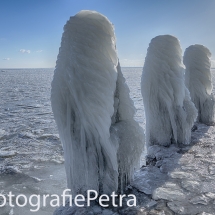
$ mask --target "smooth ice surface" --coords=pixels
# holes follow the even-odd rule
[[[143,150],[144,136],[143,131],[138,124],[133,119],[135,111],[133,103],[129,96],[129,91],[121,72],[116,53],[116,42],[113,26],[106,17],[94,11],[81,11],[67,22],[65,26],[52,85],[52,92],[51,97],[52,107],[58,128],[61,140],[63,144],[68,186],[72,191],[72,193],[85,193],[86,190],[91,189],[96,190],[101,193],[109,194],[119,189],[123,190],[132,177],[134,169],[137,165]]]
[[[141,82],[141,88],[145,110],[146,122],[146,140],[147,146],[153,145],[155,144],[167,146],[173,143],[185,144],[186,145],[190,144],[191,129],[197,116],[197,111],[193,103],[190,98],[190,96],[184,82],[182,62],[182,51],[178,39],[169,35],[162,35],[154,38],[150,42],[144,64]]]
[[[185,75],[185,79],[186,85],[190,92],[191,98],[195,105],[198,111],[198,121],[209,125],[214,124],[214,120],[215,100],[214,96],[211,94],[213,86],[212,87],[211,69],[210,71],[211,63],[210,59],[211,55],[209,50],[205,46],[196,44],[197,45],[192,45],[188,47],[185,51],[183,59],[184,64],[186,67]]]

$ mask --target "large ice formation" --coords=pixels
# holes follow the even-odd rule
[[[133,118],[135,110],[133,103],[129,96],[129,90],[121,71],[116,52],[116,41],[113,26],[106,17],[94,11],[82,11],[70,18],[64,27],[64,31],[55,70],[52,84],[51,97],[52,108],[59,132],[61,140],[63,144],[68,187],[71,189],[73,194],[80,193],[85,194],[86,190],[92,189],[102,193],[110,194],[114,191],[122,191],[133,176],[133,172],[135,168],[139,163],[140,155],[143,149],[144,139],[143,131],[138,124]]]
[[[212,90],[212,84],[210,66],[211,68],[211,60],[210,62],[211,53],[205,46],[196,44],[197,45],[192,45],[188,47],[185,51],[183,61],[186,67],[185,78],[185,82],[190,92],[191,98],[195,105],[198,110],[198,121],[204,123],[208,125],[214,124],[214,116],[215,100],[213,95],[211,94]]]
[[[147,146],[159,144],[160,145],[169,146],[171,143],[184,144],[186,145],[190,143],[191,133],[191,129],[197,116],[197,111],[192,101],[191,100],[189,92],[184,83],[182,61],[182,51],[178,39],[170,35],[162,35],[154,38],[151,41],[148,48],[142,75],[141,84],[141,90],[144,104],[146,121],[146,138]]]

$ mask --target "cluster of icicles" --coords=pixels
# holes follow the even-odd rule
[[[135,169],[139,167],[140,156],[144,149],[145,138],[143,130],[134,119],[135,110],[134,105],[129,95],[129,90],[122,73],[116,51],[116,40],[113,26],[106,17],[94,11],[82,11],[69,19],[65,26],[52,84],[51,98],[52,108],[59,132],[64,151],[68,188],[72,189],[72,194],[86,194],[87,189],[95,190],[100,194],[104,193],[109,194],[114,191],[123,192],[132,179]],[[202,45],[194,45],[186,49],[183,61],[186,67],[185,76],[182,61],[182,53],[178,39],[169,35],[162,35],[151,39],[144,65],[141,84],[146,120],[146,139],[147,147],[156,144],[167,146],[173,143],[181,145],[190,143],[191,129],[196,120],[208,124],[214,124],[214,98],[211,94],[210,51]]]

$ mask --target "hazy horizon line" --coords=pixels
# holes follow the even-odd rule
[[[0,68],[0,70],[5,70],[20,69],[55,69],[55,67],[24,67],[26,68],[22,67],[16,67],[12,68]],[[142,66],[121,66],[121,68],[142,68]]]
[[[0,70],[9,70],[16,69],[14,70],[19,69],[55,69],[55,67],[25,67],[27,68],[21,67],[16,67],[12,68],[0,68]],[[143,66],[121,66],[121,68],[143,68]],[[211,67],[210,69],[215,69],[215,67]]]

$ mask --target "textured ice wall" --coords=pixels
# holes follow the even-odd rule
[[[134,115],[136,111],[134,104],[132,100],[129,95],[129,89],[126,83],[121,70],[119,63],[117,69],[118,73],[118,77],[116,86],[114,107],[115,113],[112,118],[112,124],[111,129],[115,131],[110,134],[114,137],[118,139],[119,144],[119,148],[117,153],[119,169],[119,190],[122,194],[125,188],[131,181],[134,175],[134,170],[139,167],[140,161],[140,157],[144,149],[145,137],[143,129],[139,125],[134,119]]]
[[[182,51],[178,39],[170,35],[163,35],[153,38],[151,41],[148,48],[142,75],[141,84],[141,90],[144,104],[146,121],[146,141],[148,146],[157,144],[167,146],[172,143],[185,144],[189,144],[191,136],[191,129],[197,116],[197,111],[191,99],[188,91],[184,83],[182,63]]]
[[[114,191],[121,190],[130,178],[130,174],[136,165],[143,146],[143,132],[133,119],[133,107],[128,94],[129,92],[118,65],[118,60],[116,52],[116,41],[113,27],[106,17],[94,11],[81,11],[70,19],[65,25],[53,80],[52,85],[51,99],[54,116],[59,130],[60,138],[63,144],[68,187],[72,190],[73,194],[78,193],[84,194],[88,189],[96,190],[100,193],[110,194]],[[138,139],[141,135],[142,139],[131,145],[135,139]],[[124,135],[131,135],[126,139]],[[132,131],[135,133],[132,140]],[[136,147],[138,143],[141,147]],[[125,179],[119,180],[124,176]],[[129,165],[126,168],[125,163]],[[124,150],[123,154],[120,150]],[[123,162],[118,159],[119,157]]]
[[[205,46],[196,44],[198,45],[192,45],[188,47],[185,51],[183,61],[186,68],[185,78],[185,82],[190,92],[191,98],[195,105],[198,110],[198,121],[209,125],[214,124],[214,116],[215,100],[213,95],[211,94],[212,90],[212,84],[210,66],[211,68],[211,60],[210,62],[211,53]]]

